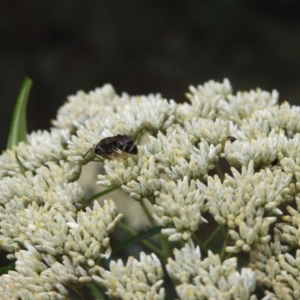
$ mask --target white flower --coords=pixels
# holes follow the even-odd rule
[[[278,103],[279,94],[275,89],[270,93],[266,91],[262,91],[259,87],[256,91],[252,90],[249,92],[239,92],[235,95],[230,94],[227,96],[228,106],[224,106],[224,111],[220,114],[225,118],[231,120],[239,124],[241,119],[248,119],[251,114],[256,111],[259,111],[266,108],[270,108],[274,106]]]
[[[166,266],[168,273],[176,285],[176,290],[180,299],[243,299],[248,300],[251,294],[255,290],[256,282],[254,273],[251,269],[245,268],[242,269],[241,273],[237,272],[237,262],[235,258],[232,258],[221,262],[219,256],[213,254],[210,250],[208,253],[208,257],[202,260],[201,259],[200,251],[198,247],[195,248],[194,244],[190,241],[180,250],[175,249],[174,253],[175,259],[169,258],[167,266]]]
[[[195,232],[202,223],[207,221],[200,215],[208,210],[204,204],[205,198],[203,191],[197,188],[197,183],[193,180],[189,183],[186,176],[183,181],[179,180],[176,185],[173,181],[167,182],[162,181],[162,192],[158,193],[157,194],[156,204],[154,206],[154,218],[159,225],[163,227],[162,232],[163,233],[169,236],[169,240],[176,240],[181,239],[188,240],[193,232]]]
[[[147,151],[153,155],[158,164],[158,168],[171,179],[174,180],[182,179],[186,176],[191,179],[196,179],[205,180],[207,176],[208,171],[214,168],[216,163],[218,162],[218,154],[221,149],[221,145],[214,146],[210,145],[204,140],[200,142],[197,146],[193,146],[184,130],[175,130],[173,131],[168,131],[166,136],[161,133],[159,133],[156,139],[151,137],[149,142],[147,145]]]
[[[213,81],[191,88],[187,96],[191,103],[177,104],[162,98],[160,94],[143,96],[118,95],[110,84],[86,93],[81,91],[69,98],[59,111],[51,131],[39,131],[28,135],[28,143],[22,142],[0,155],[0,247],[9,253],[7,258],[15,261],[16,269],[0,276],[0,292],[4,299],[67,299],[71,297],[70,287],[80,294],[84,284],[97,284],[110,298],[131,299],[164,299],[166,287],[163,264],[167,261],[166,268],[180,299],[257,299],[254,294],[256,282],[265,294],[264,299],[299,299],[300,247],[300,135],[299,108],[285,103],[278,105],[278,91],[268,92],[259,89],[234,94],[227,78],[221,83]],[[138,239],[156,255],[140,253],[140,261],[130,256],[125,265],[120,259],[99,266],[99,260],[109,260],[111,254],[110,235],[122,217],[112,199],[105,200],[102,206],[96,202],[89,207],[85,195],[90,195],[92,200],[105,191],[95,191],[96,180],[98,185],[109,188],[106,192],[121,187],[128,195],[125,200],[119,190],[116,197],[121,198],[117,205],[125,205],[128,211],[132,211],[132,219],[146,218],[150,227],[130,241]],[[130,154],[120,150],[120,155],[103,156],[95,154],[95,147],[101,140],[120,134],[130,135],[137,145],[138,154]],[[80,185],[81,166],[93,161],[95,168],[85,180],[84,189]],[[241,251],[248,252],[251,258],[249,268],[240,268]],[[138,213],[132,206],[132,200],[137,200],[141,209]],[[204,251],[201,258],[200,247],[195,247],[192,238]],[[159,238],[149,236],[161,230]],[[184,243],[182,250],[171,248]],[[120,223],[120,227],[130,233],[129,228]],[[110,264],[108,270],[102,266]],[[210,222],[206,228],[204,222]]]
[[[121,259],[116,262],[112,261],[111,262],[109,267],[110,271],[107,271],[100,267],[96,267],[91,271],[96,274],[91,276],[95,282],[107,289],[108,296],[112,298],[129,299],[149,299],[158,300],[166,298],[164,288],[161,287],[163,283],[162,277],[163,275],[162,268],[158,259],[154,254],[150,255],[147,255],[142,252],[140,255],[140,261],[139,261],[130,256],[125,266]]]
[[[119,134],[126,134],[131,135],[134,139],[146,132],[148,132],[155,135],[158,131],[164,131],[173,123],[176,106],[175,102],[162,99],[160,95],[154,95],[135,97],[130,97],[125,94],[119,100],[119,104],[114,111],[102,118],[98,116],[91,118],[82,125],[81,125],[76,133],[69,142],[67,154],[69,160],[73,161],[80,164],[85,164],[91,157],[95,157],[95,154],[85,157],[85,154],[96,144],[105,137],[112,136]],[[104,161],[104,158],[99,157],[97,159]]]
[[[276,221],[276,217],[269,217],[265,215],[269,214],[278,215],[282,214],[278,207],[282,203],[287,200],[285,196],[289,191],[289,187],[292,177],[279,170],[272,171],[266,168],[255,173],[253,167],[252,161],[247,168],[243,167],[241,173],[232,168],[233,177],[226,175],[223,184],[217,176],[208,178],[208,187],[205,192],[208,202],[207,204],[210,208],[210,212],[218,223],[223,225],[227,224],[230,229],[236,229],[228,231],[236,245],[225,248],[229,252],[249,251],[251,245],[255,242],[268,243],[271,237],[269,234],[269,226]]]
[[[299,299],[300,295],[300,287],[298,278],[300,271],[299,258],[300,260],[300,252],[298,248],[294,254],[282,253],[286,251],[285,247],[281,245],[280,240],[282,236],[279,231],[275,229],[274,243],[266,244],[257,244],[250,253],[251,257],[251,262],[250,266],[255,272],[258,284],[268,287],[266,294],[268,295],[263,299]]]
[[[204,139],[208,144],[212,144],[215,146],[225,143],[229,134],[229,122],[225,120],[217,118],[214,121],[209,119],[199,118],[194,118],[184,122],[184,129],[187,134],[189,139],[193,145],[197,144]]]
[[[185,121],[195,117],[200,118],[198,117],[206,118],[214,120],[216,117],[220,116],[220,112],[223,108],[222,107],[227,104],[226,99],[227,95],[231,93],[232,89],[230,83],[228,79],[224,79],[223,83],[216,82],[212,80],[196,87],[190,85],[190,93],[187,93],[187,98],[191,101],[191,105],[186,103],[179,105],[177,109],[176,116],[180,121]]]
[[[98,184],[104,186],[122,186],[123,190],[129,193],[134,199],[139,201],[144,198],[148,198],[152,203],[152,199],[155,192],[161,188],[159,172],[158,168],[157,168],[153,157],[147,158],[146,156],[142,156],[142,149],[137,157],[129,157],[128,159],[106,160],[104,168],[105,168],[107,175],[98,175]]]
[[[15,146],[14,146],[12,150],[8,150],[0,156],[0,178],[4,178],[6,176],[17,176],[20,172],[20,162],[26,170],[34,171],[38,168],[46,163],[53,161],[54,162],[58,162],[61,160],[66,160],[66,156],[64,150],[70,137],[69,131],[64,129],[65,130],[52,129],[51,132],[45,131],[39,131],[31,133],[28,137],[28,143],[22,142]]]
[[[77,92],[77,94],[68,97],[68,102],[59,109],[58,114],[56,120],[52,121],[53,125],[59,128],[74,130],[77,128],[87,120],[95,116],[102,118],[108,115],[113,112],[115,107],[117,104],[119,96],[115,92],[113,88],[110,84],[105,84],[102,88],[98,88],[93,91],[86,93],[82,91]],[[113,106],[112,103],[116,103]]]
[[[241,141],[241,142],[237,140],[233,142],[229,141],[226,142],[224,150],[225,151],[224,155],[229,164],[235,167],[239,167],[248,165],[252,160],[256,168],[269,165],[275,160],[277,155],[278,141],[276,138],[269,138],[259,138],[255,140],[245,141]]]

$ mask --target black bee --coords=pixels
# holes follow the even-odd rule
[[[101,140],[100,141],[95,147],[95,145],[83,156],[85,157],[90,151],[94,149],[95,153],[104,157],[107,157],[114,154],[122,156],[120,152],[121,151],[131,154],[137,154],[138,150],[136,145],[132,137],[128,135],[122,135],[118,134],[117,136],[108,137]]]

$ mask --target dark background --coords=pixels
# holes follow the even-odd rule
[[[210,79],[221,80],[225,77],[229,78],[235,90],[247,90],[259,87],[270,91],[275,88],[280,91],[281,101],[286,99],[295,104],[300,101],[300,1],[281,0],[233,0],[155,1],[131,0],[109,1],[93,0],[77,1],[73,0],[47,1],[10,0],[0,2],[0,123],[1,128],[0,143],[1,149],[5,149],[13,105],[24,77],[29,76],[34,82],[28,105],[28,113],[29,131],[50,128],[50,119],[55,118],[56,112],[66,99],[67,95],[74,94],[81,89],[87,91],[111,82],[118,93],[125,91],[131,94],[143,94],[160,92],[164,97],[182,101],[190,84],[197,85]]]

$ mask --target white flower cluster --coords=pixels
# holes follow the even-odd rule
[[[194,117],[196,118],[215,119],[219,116],[221,111],[225,111],[224,109],[227,105],[228,102],[226,100],[227,96],[232,93],[232,88],[228,79],[225,79],[223,83],[219,83],[211,80],[203,85],[199,85],[198,87],[190,86],[190,93],[187,93],[187,98],[190,100],[191,104],[185,103],[179,106],[177,110],[177,118],[182,121],[190,120]]]
[[[299,179],[300,163],[299,150],[300,152],[300,134],[296,133],[293,137],[294,138],[289,139],[284,136],[280,139],[278,152],[277,156],[284,171],[288,174],[295,175],[298,183]],[[299,187],[298,190],[299,192]]]
[[[107,84],[102,87],[103,88],[98,88],[91,92],[87,94],[82,91],[77,92],[77,94],[68,97],[68,102],[60,108],[58,112],[57,119],[52,121],[54,126],[61,129],[69,129],[74,132],[78,127],[86,121],[95,116],[97,116],[103,119],[108,115],[113,112],[117,104],[114,100],[118,97],[115,91],[111,85]]]
[[[266,91],[262,91],[261,89],[257,89],[256,91],[252,90],[249,92],[237,92],[237,95],[228,94],[227,99],[228,103],[223,109],[222,116],[228,119],[233,121],[237,124],[242,124],[241,120],[245,120],[254,112],[262,110],[266,108],[270,108],[277,104],[279,96],[278,91],[274,90],[270,93]]]
[[[256,168],[264,167],[269,165],[277,159],[280,161],[285,157],[289,157],[289,153],[284,153],[281,155],[282,150],[287,151],[292,151],[292,146],[286,144],[292,142],[288,140],[292,138],[300,131],[299,118],[300,111],[299,107],[291,106],[285,103],[280,106],[271,107],[267,109],[257,110],[252,113],[249,118],[242,119],[240,122],[240,127],[236,126],[231,126],[229,130],[229,135],[234,137],[236,141],[226,143],[223,156],[225,157],[232,166],[239,167],[246,165],[253,159]]]
[[[59,111],[52,130],[29,134],[27,143],[20,143],[0,156],[0,246],[8,253],[8,258],[16,261],[16,269],[0,277],[0,293],[7,299],[68,299],[72,293],[79,293],[84,284],[95,284],[102,288],[110,298],[131,299],[164,299],[166,289],[162,264],[167,261],[166,268],[180,299],[256,299],[257,285],[266,293],[263,299],[299,299],[300,253],[298,249],[300,241],[300,121],[300,109],[286,103],[278,105],[278,92],[254,91],[233,93],[229,82],[226,78],[222,83],[211,81],[190,89],[187,95],[190,103],[179,104],[162,98],[160,94],[143,96],[118,95],[109,84],[88,93],[80,92],[70,98]],[[84,192],[77,181],[81,174],[81,167],[92,160],[103,163],[95,180],[100,187],[121,188],[143,206],[146,199],[152,204],[153,214],[145,212],[151,224],[161,226],[160,247],[148,240],[144,244],[158,255],[141,253],[140,260],[129,257],[125,266],[121,260],[110,262],[108,270],[98,264],[100,260],[109,258],[112,250],[109,236],[122,217],[112,199],[105,200],[102,207],[96,202],[88,208]],[[103,138],[130,135],[137,145],[138,153],[133,155],[120,147],[120,155],[95,155],[95,147]],[[249,252],[251,260],[248,268],[242,268],[240,259],[243,251]],[[169,256],[173,246],[183,245],[181,250],[174,250],[174,259]],[[201,259],[199,246],[207,256]],[[131,218],[140,218],[133,210]],[[125,205],[130,205],[130,198],[123,201]],[[215,237],[222,237],[218,244]]]
[[[290,192],[289,188],[292,178],[292,176],[285,173],[280,170],[271,170],[267,169],[254,172],[253,163],[252,161],[247,168],[243,166],[241,174],[236,169],[232,168],[233,177],[226,175],[225,179],[222,183],[218,176],[208,178],[208,187],[205,192],[210,206],[210,212],[218,223],[222,225],[226,225],[231,229],[229,233],[235,245],[226,248],[228,252],[250,251],[252,244],[257,242],[266,243],[270,241],[271,237],[269,233],[270,225],[276,221],[276,216],[283,214],[278,206],[285,201],[285,196]]]
[[[276,160],[277,153],[278,139],[270,137],[262,138],[255,139],[248,141],[236,141],[232,142],[228,140],[225,145],[225,156],[230,165],[234,166],[238,168],[242,166],[248,165],[252,160],[256,168],[269,165]]]
[[[221,263],[220,257],[209,251],[208,257],[202,260],[200,250],[198,247],[195,248],[194,244],[189,240],[181,250],[174,249],[175,260],[169,258],[166,267],[169,275],[176,284],[176,290],[180,299],[233,299],[257,300],[256,295],[251,295],[255,288],[256,284],[254,272],[250,269],[246,268],[241,269],[241,273],[237,272],[237,262],[235,258],[228,259]]]
[[[235,95],[232,94],[232,88],[228,79],[226,79],[221,83],[210,81],[197,87],[191,86],[190,91],[187,96],[191,103],[191,105],[186,103],[180,106],[177,111],[177,118],[182,122],[193,118],[194,117],[198,119],[201,118],[214,120],[218,117],[228,121],[231,120],[238,124],[240,124],[242,120],[247,119],[253,112],[273,107],[277,104],[279,95],[277,91],[275,90],[271,93],[257,89],[256,91],[252,90],[249,92],[239,92]]]
[[[274,243],[266,244],[257,244],[250,253],[252,262],[250,265],[255,271],[258,284],[268,287],[266,299],[300,299],[300,285],[299,281],[300,267],[300,253],[299,249],[300,237],[299,231],[300,221],[300,198],[298,194],[296,198],[296,209],[289,206],[287,208],[288,214],[282,217],[282,222],[278,222],[274,231]]]
[[[157,138],[151,138],[150,141],[146,147],[149,152],[150,157],[154,157],[157,164],[157,168],[167,175],[171,180],[178,180],[187,175],[189,179],[206,179],[208,171],[214,169],[215,165],[218,161],[218,156],[217,156],[221,149],[221,145],[214,146],[209,144],[204,140],[199,143],[197,147],[192,145],[188,138],[187,134],[182,130],[177,129],[173,131],[167,131],[166,136],[160,133],[158,134]]]
[[[67,160],[64,151],[70,138],[69,130],[63,130],[53,129],[49,132],[45,131],[38,131],[28,135],[28,143],[21,142],[11,150],[8,150],[0,156],[0,178],[3,178],[7,176],[17,176],[21,171],[22,167],[27,170],[34,172],[37,168],[46,163],[53,161],[58,163],[61,160]]]
[[[291,300],[295,299],[299,299],[300,295],[299,272],[300,274],[300,252],[297,245],[295,252],[287,253],[287,247],[282,245],[280,241],[281,235],[279,231],[275,230],[274,243],[266,244],[258,244],[250,251],[252,263],[249,265],[255,272],[257,284],[269,288],[266,291],[266,296],[262,299],[266,300],[271,299],[287,299]]]
[[[188,136],[189,141],[194,145],[195,145],[201,141],[206,141],[209,145],[213,145],[215,146],[224,144],[227,139],[229,135],[229,121],[223,119],[217,118],[214,121],[209,119],[199,118],[192,118],[194,119],[184,121],[184,130]]]
[[[125,94],[118,99],[118,106],[114,101],[111,106],[116,109],[102,117],[98,115],[92,117],[82,125],[80,125],[75,135],[73,135],[69,144],[67,153],[69,160],[73,161],[80,164],[85,164],[88,160],[84,158],[84,154],[96,143],[103,138],[120,134],[127,134],[136,138],[141,136],[142,132],[147,132],[155,134],[159,131],[165,131],[173,122],[176,105],[174,101],[169,102],[161,97],[160,95],[153,95],[137,97],[130,97]],[[95,156],[91,152],[90,159]],[[101,106],[101,100],[99,104]]]
[[[83,164],[96,157],[93,152],[84,157],[85,153],[102,138],[119,134],[129,134],[138,139],[145,133],[151,134],[145,144],[138,146],[139,154],[135,156],[104,161],[105,174],[98,175],[98,184],[104,186],[121,187],[135,200],[147,199],[154,204],[154,218],[170,241],[187,240],[198,231],[205,219],[204,215],[209,212],[218,224],[227,226],[230,242],[226,248],[227,252],[236,253],[243,251],[251,252],[257,244],[267,245],[272,239],[272,226],[283,213],[282,205],[293,201],[299,189],[294,179],[300,178],[298,153],[299,141],[299,109],[287,104],[277,105],[279,95],[277,91],[270,93],[259,89],[233,95],[231,85],[227,79],[223,83],[209,82],[197,87],[191,87],[187,96],[191,103],[177,105],[152,95],[145,97],[130,97],[125,94],[119,97],[114,93],[110,104],[106,101],[99,101],[113,107],[113,112],[105,118],[95,116],[81,124],[69,144],[67,152],[70,160]],[[219,157],[224,157],[232,167],[232,176],[225,174],[225,180],[218,176],[210,177],[209,173],[218,163]],[[98,161],[104,159],[97,156]]]
[[[62,150],[66,147],[67,130],[55,130],[50,133],[44,132],[28,135],[28,144],[21,143],[1,157],[3,179],[0,180],[0,242],[1,248],[9,253],[8,258],[16,260],[16,271],[11,271],[1,276],[0,285],[0,293],[4,299],[65,299],[69,294],[67,286],[92,281],[91,277],[88,272],[101,258],[108,258],[111,252],[109,235],[122,216],[118,213],[113,200],[107,200],[102,208],[96,201],[92,209],[87,207],[84,211],[77,209],[85,206],[85,196],[80,186],[75,181],[80,175],[80,166],[71,166],[66,160]],[[21,172],[18,159],[22,161],[22,167],[30,170]],[[13,152],[18,153],[18,157],[14,156]]]
[[[158,224],[163,227],[162,233],[168,236],[170,241],[175,241],[181,239],[188,240],[193,232],[197,231],[201,223],[206,222],[206,221],[201,214],[207,211],[207,207],[205,203],[204,191],[207,187],[199,181],[192,180],[189,184],[187,175],[183,181],[179,180],[177,184],[172,181],[162,183],[162,192],[156,192],[158,205],[154,205],[154,217]]]
[[[107,294],[113,299],[130,299],[161,300],[165,299],[165,293],[164,288],[161,287],[163,283],[163,271],[159,259],[154,254],[148,255],[142,252],[140,255],[140,261],[139,261],[130,256],[125,267],[121,259],[116,262],[112,261],[109,267],[110,271],[107,271],[101,267],[97,266],[91,270],[93,280],[107,289]]]

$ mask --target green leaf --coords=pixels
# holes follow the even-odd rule
[[[133,244],[149,237],[157,234],[161,232],[162,227],[154,227],[147,231],[142,232],[139,234],[128,239],[114,247],[112,251],[112,254],[114,254],[119,251]]]
[[[0,267],[0,275],[8,273],[9,270],[14,270],[15,268],[15,262],[11,262],[10,264],[6,266]]]
[[[32,81],[26,77],[23,82],[16,102],[13,113],[9,134],[7,146],[8,149],[12,149],[12,147],[22,141],[27,142],[27,135],[26,137],[27,132],[26,111],[27,103],[30,91],[32,85]]]
[[[19,158],[17,152],[15,152],[15,157],[18,163],[20,170],[21,174],[26,174],[24,173],[28,170],[23,164]]]

